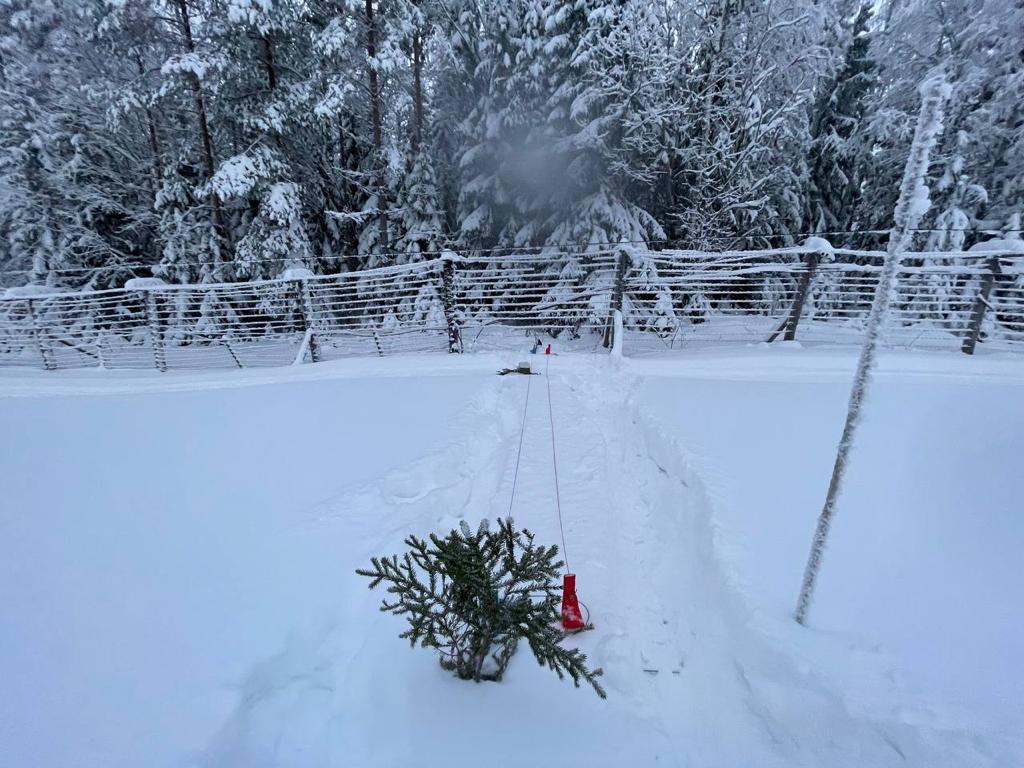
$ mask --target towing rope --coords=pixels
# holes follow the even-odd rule
[[[533,376],[527,376],[527,385],[519,443],[515,466],[512,489],[509,505],[508,513],[508,517],[512,518],[512,511],[516,490],[523,445],[530,392],[530,383]]]
[[[557,462],[555,430],[551,394],[550,378],[548,374],[550,359],[550,355],[546,355],[545,376],[547,386],[548,406],[551,440],[552,458],[554,475],[556,506],[560,531],[563,547],[562,552],[566,573],[571,573],[569,567],[560,499],[559,482]]]
[[[562,544],[563,564],[566,573],[570,573],[566,549],[566,541],[560,501],[560,494],[557,461],[556,442],[549,372],[550,355],[546,355],[545,374],[547,388],[548,410],[551,439],[551,450],[555,489],[556,508]],[[517,487],[526,427],[532,377],[528,376],[522,416],[520,433],[508,511],[508,517],[512,517],[513,508]]]

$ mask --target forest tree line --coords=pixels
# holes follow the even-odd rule
[[[932,203],[914,245],[932,250],[958,250],[988,236],[1019,237],[1024,198],[1024,0],[379,0],[0,0],[0,266],[2,283],[103,288],[149,273],[173,282],[217,282],[272,277],[291,264],[329,273],[414,261],[445,249],[537,248],[556,263],[565,246],[668,243],[705,250],[791,245],[818,233],[839,244],[870,248],[884,242],[912,135],[922,79],[941,66],[954,91],[928,177]]]

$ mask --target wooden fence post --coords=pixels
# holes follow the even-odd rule
[[[448,353],[461,353],[463,349],[461,333],[456,308],[455,274],[457,257],[454,253],[446,252],[441,256],[442,264],[442,301],[448,334]]]
[[[315,317],[308,282],[304,279],[296,279],[294,283],[297,304],[304,333],[309,338],[309,347],[311,362],[320,362],[320,353],[313,323]]]
[[[620,249],[617,257],[615,277],[613,282],[609,316],[606,326],[603,342],[603,346],[610,349],[621,341],[615,338],[615,311],[622,312],[624,300],[624,285],[627,266],[627,253],[624,249]],[[620,327],[625,327],[623,323]]]
[[[801,278],[797,293],[785,331],[784,340],[789,341],[795,340],[797,327],[803,311],[804,306],[818,266],[820,255],[816,252],[811,252],[805,258],[806,268]]]
[[[987,270],[982,279],[980,290],[973,307],[967,335],[962,344],[962,352],[969,355],[973,354],[979,339],[984,318],[989,305],[989,299],[997,276],[1001,274],[1001,267],[999,257],[994,255],[986,261]]]
[[[789,341],[795,340],[797,327],[819,263],[820,255],[817,251],[806,254],[804,261],[806,267],[801,276],[789,315],[767,339],[768,344],[773,342],[784,329],[784,340]]]
[[[44,370],[56,370],[57,366],[53,354],[45,329],[40,324],[32,298],[27,301],[29,315],[31,322],[31,334],[35,341],[42,360]]]
[[[146,321],[151,341],[156,369],[162,372],[166,372],[167,368],[164,343],[159,316],[159,309],[155,293],[150,290],[139,291],[143,304]]]

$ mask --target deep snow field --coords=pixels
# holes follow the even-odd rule
[[[330,766],[849,766],[1024,766],[1021,586],[1024,582],[1024,361],[1011,356],[885,353],[868,402],[807,629],[789,618],[843,421],[855,352],[782,346],[611,358],[602,354],[562,354],[549,359],[568,559],[596,629],[569,639],[605,670],[606,701],[538,667],[522,647],[501,684],[460,682],[441,670],[432,654],[397,638],[404,622],[377,610],[380,595],[352,572],[372,555],[399,552],[404,537],[507,514],[527,378],[493,374],[518,359],[515,353],[349,360],[279,369],[223,373],[7,372],[0,378],[0,430],[4,436],[0,498],[0,765],[16,768],[295,768]],[[514,517],[548,543],[558,542],[544,378],[533,377]]]

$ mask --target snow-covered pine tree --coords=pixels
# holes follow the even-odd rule
[[[433,148],[429,145],[428,118],[424,80],[428,73],[425,69],[430,40],[428,25],[437,9],[426,3],[407,0],[399,6],[395,17],[396,29],[390,33],[408,54],[411,72],[410,85],[411,114],[408,120],[408,140],[403,146],[405,157],[402,177],[396,193],[397,212],[396,231],[396,260],[401,263],[421,260],[427,254],[439,254],[446,244],[444,215],[440,205],[440,198],[433,160]]]
[[[523,49],[527,42],[524,22],[527,11],[527,0],[510,0],[509,2],[488,4],[464,3],[447,34],[455,65],[446,76],[442,73],[442,92],[447,93],[453,106],[461,106],[464,112],[457,116],[459,146],[452,159],[459,172],[458,218],[460,225],[458,240],[462,250],[512,245],[521,225],[514,182],[524,171],[528,176],[530,159],[523,148],[523,137],[528,126],[539,121],[535,101],[526,100],[526,81],[531,75]],[[457,90],[465,91],[467,78],[470,97],[459,104],[453,96]]]
[[[383,34],[389,18],[380,0],[365,0],[362,33],[365,47],[366,79],[369,103],[372,150],[371,182],[368,186],[369,194],[362,208],[363,224],[359,239],[359,252],[367,257],[366,264],[370,269],[389,262],[392,247],[389,217],[392,196],[389,181],[390,162],[385,150],[385,120],[384,79],[390,71],[400,65],[402,56],[395,40]]]
[[[645,89],[643,58],[637,42],[648,39],[644,15],[636,12],[636,6],[599,0],[576,0],[570,3],[548,0],[538,3],[538,39],[534,55],[541,76],[546,120],[531,138],[536,147],[550,146],[549,162],[561,177],[547,190],[537,211],[548,216],[537,234],[543,236],[545,244],[556,247],[568,243],[599,251],[622,243],[638,245],[665,235],[654,217],[629,201],[626,188],[630,182],[649,183],[652,179],[634,160],[650,151],[654,137],[645,134],[643,120],[650,108],[651,91]]]
[[[46,0],[42,2],[14,1],[0,7],[0,232],[0,262],[33,282],[74,287],[107,287],[120,284],[133,274],[121,265],[151,260],[155,217],[152,212],[153,177],[145,173],[152,166],[144,140],[117,119],[117,84],[134,74],[134,64],[110,54],[126,41],[99,33],[103,10],[83,0]]]
[[[956,208],[974,215],[963,245],[968,246],[982,231],[997,232],[1024,203],[1024,164],[1020,159],[1022,113],[1020,96],[1024,91],[1024,73],[1019,63],[1019,35],[1012,33],[1024,25],[1024,7],[1016,0],[910,0],[886,5],[879,29],[872,34],[871,57],[878,66],[879,84],[869,97],[862,176],[872,182],[865,184],[856,216],[861,229],[886,229],[886,212],[894,206],[903,159],[907,156],[918,97],[913,87],[939,60],[948,62],[952,92],[947,131],[935,154],[938,177],[950,181],[935,193],[935,205],[921,227],[931,229],[939,217]],[[972,198],[984,189],[985,202],[960,206],[955,198],[966,190],[970,184]],[[927,233],[920,233],[916,244],[923,247]]]
[[[541,300],[544,311],[558,326],[574,329],[587,320],[602,322],[607,318],[592,318],[592,304],[586,300],[592,283],[608,283],[616,267],[603,266],[604,275],[596,273],[592,261],[599,254],[617,253],[619,247],[639,246],[665,235],[653,216],[629,200],[628,185],[650,183],[645,164],[636,161],[646,153],[652,154],[657,131],[648,131],[645,123],[659,80],[646,81],[639,43],[649,38],[645,15],[634,13],[635,6],[580,0],[569,3],[541,0],[532,4],[526,13],[523,56],[530,63],[531,87],[526,92],[537,102],[542,120],[528,129],[524,142],[526,155],[534,160],[515,185],[522,219],[528,223],[515,234],[515,244],[543,244],[542,256],[555,283]],[[605,266],[616,259],[603,258]]]
[[[311,171],[324,183],[317,185],[320,212],[314,225],[320,230],[320,255],[323,259],[323,267],[332,271],[358,269],[364,260],[358,257],[362,218],[360,212],[369,194],[368,171],[375,160],[368,130],[369,123],[362,72],[353,71],[351,62],[362,60],[366,50],[362,47],[363,12],[352,3],[339,3],[334,0],[318,0],[313,18],[316,23],[313,39],[314,75],[317,81],[314,91],[317,97],[313,111],[320,136],[321,154]]]
[[[446,245],[447,240],[444,233],[443,213],[440,209],[438,189],[429,151],[422,149],[413,156],[410,168],[403,178],[397,193],[398,216],[395,226],[400,235],[397,241],[397,262],[404,263],[418,261],[430,255],[438,255]]]
[[[426,540],[411,534],[405,541],[408,551],[402,556],[371,558],[371,568],[357,569],[356,574],[370,579],[370,589],[384,584],[390,596],[383,599],[380,610],[405,617],[410,626],[399,637],[439,653],[441,666],[463,680],[500,681],[520,641],[526,641],[540,665],[547,666],[561,678],[568,675],[577,687],[585,681],[603,698],[607,695],[598,680],[603,671],[589,669],[582,651],[562,647],[563,632],[558,625],[560,596],[558,548],[534,544],[534,536],[528,529],[516,530],[511,519],[499,519],[496,531],[484,519],[474,533],[466,522],[443,538],[433,533]]]
[[[195,176],[183,161],[165,174],[157,190],[154,206],[159,218],[158,229],[160,246],[159,261],[153,268],[153,275],[172,283],[189,283],[200,282],[203,276],[201,265],[204,260],[199,256],[213,247],[208,241],[212,234],[205,211],[193,195]]]
[[[235,271],[243,279],[268,278],[280,272],[287,258],[313,268],[312,251],[306,228],[303,185],[297,181],[316,178],[309,170],[310,159],[317,159],[318,134],[312,113],[316,95],[312,85],[314,62],[302,4],[229,0],[217,16],[206,21],[219,50],[226,52],[228,61],[223,73],[224,88],[230,88],[233,95],[216,115],[246,149],[220,163],[210,187],[229,210],[231,239],[235,246]]]
[[[62,229],[63,212],[60,197],[64,171],[67,135],[61,128],[59,107],[55,102],[53,77],[58,76],[59,56],[64,52],[54,47],[52,37],[60,29],[66,7],[56,0],[40,3],[21,0],[0,6],[0,33],[4,42],[0,91],[0,183],[3,207],[0,211],[0,231],[4,236],[0,242],[0,258],[8,267],[22,270],[33,284],[58,284],[60,263],[64,260]]]
[[[241,275],[254,277],[275,276],[287,266],[311,264],[312,250],[306,233],[299,190],[296,184],[289,182],[275,182],[266,187],[261,197],[257,217],[250,222],[247,233],[238,241],[236,256],[237,269]]]
[[[863,135],[861,124],[865,115],[865,97],[875,83],[874,65],[869,56],[871,5],[865,2],[857,14],[850,33],[850,40],[837,73],[827,81],[816,103],[811,127],[810,166],[806,221],[811,232],[837,232],[839,242],[843,241],[842,234],[851,229],[854,220],[855,204],[864,181],[860,174],[863,170],[859,162],[860,149],[857,145]]]
[[[938,30],[952,64],[951,73],[955,88],[948,120],[949,128],[937,150],[937,158],[941,173],[935,185],[935,208],[930,227],[948,234],[941,250],[965,250],[987,232],[993,235],[1024,203],[1020,182],[1021,160],[1005,154],[1007,136],[1015,132],[1019,138],[1023,118],[1018,97],[1024,90],[1024,75],[1020,61],[1019,35],[1008,35],[1007,30],[1020,28],[1024,23],[1024,5],[1014,0],[984,0],[980,2],[959,2],[944,0],[936,5],[935,12],[940,16]],[[938,246],[940,241],[935,238],[928,245]],[[956,14],[958,18],[946,18],[946,13]],[[1011,180],[1015,171],[1018,176],[1016,184]]]
[[[168,28],[163,32],[177,41],[179,48],[168,56],[159,68],[162,76],[161,93],[174,95],[190,107],[194,117],[194,136],[191,142],[197,162],[188,166],[201,169],[201,177],[197,180],[195,197],[202,200],[209,213],[210,231],[193,243],[201,280],[214,282],[233,277],[230,267],[231,245],[222,201],[208,184],[213,179],[217,166],[215,140],[209,117],[209,92],[216,90],[222,71],[229,62],[226,54],[213,45],[206,35],[208,16],[197,12],[186,0],[173,0],[170,4]]]
[[[809,0],[790,0],[769,4],[722,0],[697,7],[699,33],[692,41],[692,59],[678,93],[688,119],[677,161],[684,170],[676,175],[673,197],[681,209],[671,213],[679,219],[678,232],[687,243],[700,250],[777,244],[780,232],[784,241],[792,241],[802,222],[802,192],[806,185],[805,161],[808,139],[808,101],[815,75],[827,60],[819,44],[824,27],[821,6]]]

